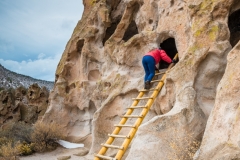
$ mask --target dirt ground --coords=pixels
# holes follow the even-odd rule
[[[20,159],[21,160],[68,160],[66,159],[73,160],[93,160],[94,156],[92,155],[81,156],[77,156],[78,154],[82,152],[84,148],[79,148],[69,149],[62,147],[58,147],[57,149],[51,152],[40,153],[36,153],[32,155],[27,156],[23,156],[19,157]],[[69,157],[70,155],[70,158],[66,158]]]

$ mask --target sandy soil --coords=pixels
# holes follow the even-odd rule
[[[62,158],[66,156],[70,156],[72,157],[68,159],[71,160],[93,160],[94,156],[93,155],[79,156],[75,155],[78,154],[83,150],[83,148],[67,149],[63,147],[58,147],[57,149],[51,152],[40,153],[36,153],[32,155],[28,156],[20,157],[20,160],[63,160]],[[66,158],[65,160],[67,160]]]

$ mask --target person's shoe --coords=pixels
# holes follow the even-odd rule
[[[150,89],[150,81],[146,81],[144,85],[144,89],[148,89],[146,90]]]

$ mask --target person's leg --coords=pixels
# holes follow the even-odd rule
[[[152,79],[155,73],[155,61],[153,57],[149,56],[144,56],[142,60],[142,62],[145,72],[144,85],[144,89],[150,89],[150,82]]]
[[[144,56],[142,59],[142,64],[144,68],[145,73],[144,82],[146,82],[148,77],[150,73],[148,66],[148,58],[147,57],[149,56]]]
[[[147,62],[148,68],[149,73],[147,79],[146,77],[146,81],[151,81],[155,74],[155,61],[153,57],[149,56],[148,59],[148,64]]]

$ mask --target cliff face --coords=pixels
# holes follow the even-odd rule
[[[159,159],[170,158],[179,158],[179,156],[186,155],[188,151],[183,149],[196,140],[202,142],[199,152],[195,155],[195,159],[218,159],[227,152],[224,159],[239,158],[239,128],[236,124],[238,123],[239,97],[238,86],[239,72],[237,68],[239,59],[238,52],[240,44],[236,45],[239,39],[239,16],[240,2],[236,0],[196,0],[192,1],[172,0],[99,0],[91,1],[83,0],[85,8],[82,18],[77,25],[68,43],[57,68],[55,85],[53,91],[50,95],[50,104],[43,119],[46,123],[54,121],[65,126],[65,131],[69,140],[84,143],[86,147],[90,148],[90,154],[98,151],[101,145],[107,138],[107,134],[112,132],[114,124],[118,124],[120,117],[132,103],[131,98],[135,98],[139,90],[143,88],[143,79],[144,73],[141,63],[142,56],[150,50],[159,46],[166,50],[171,58],[178,52],[179,62],[168,72],[165,85],[144,122],[140,128],[125,158],[130,160],[151,159],[155,157]],[[179,148],[183,148],[180,151],[170,145],[173,140]],[[221,142],[217,140],[224,137]],[[187,141],[181,140],[187,137]]]
[[[36,121],[41,119],[47,109],[48,103],[49,92],[46,87],[39,87],[37,83],[30,85],[29,88],[22,87],[22,86],[15,89],[1,90],[0,93],[0,131],[4,130],[4,129],[13,124],[20,121],[24,122],[28,124],[34,124]]]

